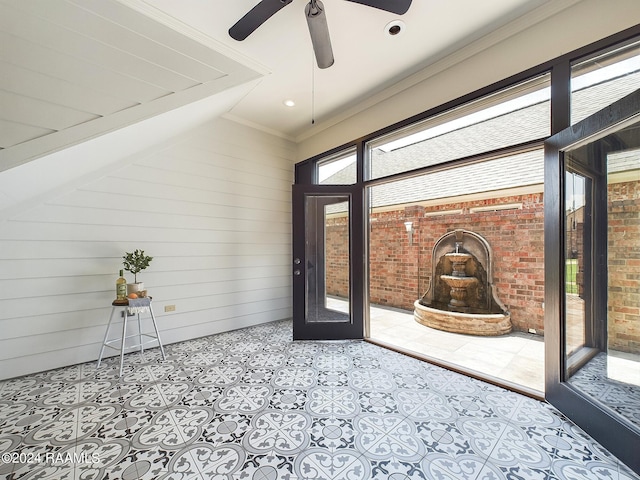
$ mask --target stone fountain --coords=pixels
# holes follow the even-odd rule
[[[478,335],[500,335],[510,332],[512,328],[510,314],[497,298],[493,281],[492,253],[488,242],[480,235],[470,231],[460,229],[445,234],[435,243],[432,255],[432,267],[431,286],[425,295],[414,303],[414,317],[417,322],[430,327],[451,332]]]
[[[440,275],[440,279],[444,281],[450,288],[450,300],[448,304],[451,309],[462,312],[470,310],[466,300],[470,287],[478,282],[478,278],[466,275],[466,263],[472,258],[471,254],[459,251],[462,245],[460,242],[456,242],[456,251],[445,254],[452,264],[452,271],[450,275]]]

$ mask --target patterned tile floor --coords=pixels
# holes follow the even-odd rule
[[[381,341],[400,349],[474,370],[482,374],[492,376],[540,392],[540,397],[544,397],[544,342],[542,337],[521,332],[513,332],[506,335],[491,337],[458,334],[437,330],[420,324],[415,321],[411,312],[394,309],[372,307],[370,313],[370,335],[372,339]]]
[[[158,349],[127,355],[124,375],[118,379],[118,358],[111,358],[97,371],[94,362],[0,382],[0,479],[168,479],[291,480],[314,479],[366,480],[371,479],[471,479],[622,480],[639,478],[549,405],[361,341],[321,342],[291,342],[291,323],[286,320],[166,346],[167,361],[161,361]]]
[[[610,352],[610,354],[600,353],[592,359],[575,374],[568,382],[574,386],[610,408],[612,410],[628,420],[640,429],[640,364],[638,356],[619,352]]]

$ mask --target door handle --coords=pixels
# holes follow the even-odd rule
[[[294,275],[299,276],[301,273],[302,272],[298,269],[297,269],[293,271]]]

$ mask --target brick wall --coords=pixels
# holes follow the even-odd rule
[[[370,243],[370,301],[375,304],[413,310],[413,302],[421,296],[421,286],[419,280],[419,273],[423,256],[418,231],[418,218],[420,207],[410,207],[406,209],[376,214],[371,218]],[[413,221],[413,245],[410,245],[405,225],[406,221]]]
[[[414,301],[422,296],[429,288],[432,273],[431,252],[435,241],[447,232],[460,228],[473,231],[485,237],[493,251],[494,281],[499,299],[511,313],[514,329],[520,331],[536,330],[541,335],[544,330],[544,230],[543,197],[540,193],[461,203],[448,203],[426,208],[416,206],[372,214],[370,229],[370,296],[372,304],[384,305],[412,311]],[[608,249],[609,261],[609,347],[615,350],[638,353],[640,347],[640,182],[610,184]],[[345,256],[347,247],[345,241],[346,218],[331,220],[327,238],[336,244],[329,251],[336,279],[327,290],[333,295],[346,296],[348,285]],[[472,208],[521,203],[523,208],[470,213]],[[577,229],[579,262],[582,266],[582,223],[577,223]],[[413,245],[410,245],[404,222],[413,221]],[[460,210],[461,214],[433,215],[433,213]],[[581,295],[583,282],[579,274],[578,282]]]
[[[439,237],[452,230],[460,228],[473,231],[485,237],[493,250],[494,278],[498,297],[511,312],[514,329],[524,331],[533,328],[539,333],[543,333],[544,325],[543,303],[544,299],[544,267],[543,248],[544,234],[542,193],[498,198],[464,203],[449,203],[427,208],[416,206],[373,214],[370,227],[370,299],[372,304],[384,305],[412,311],[414,301],[422,296],[429,287],[432,273],[431,254],[433,246]],[[469,209],[522,203],[522,208],[471,213]],[[335,218],[329,229],[331,238],[340,238],[347,226]],[[339,275],[336,284],[327,289],[333,294],[342,296],[346,294],[346,285]],[[413,221],[413,245],[410,245],[404,222]],[[434,213],[461,209],[462,214],[433,215]],[[339,252],[332,249],[332,256],[338,256]]]
[[[339,216],[328,219],[325,234],[326,236],[325,245],[326,291],[327,295],[347,298],[349,290],[349,251],[348,218],[345,216]]]
[[[608,345],[610,349],[635,353],[640,353],[640,195],[640,182],[626,182],[609,185],[608,228],[608,271],[609,279],[608,302]]]

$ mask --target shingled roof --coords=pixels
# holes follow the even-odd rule
[[[374,177],[376,178],[438,164],[452,160],[509,146],[549,136],[550,120],[550,103],[548,99],[529,106],[390,151],[377,148],[372,151]],[[544,175],[543,150],[539,149],[483,162],[464,166],[453,171],[441,171],[376,186],[373,190],[372,206],[376,207],[421,202],[469,194],[542,184]],[[640,71],[633,73],[575,91],[572,97],[572,117],[578,119],[583,118],[640,87]],[[328,184],[349,184],[355,177],[355,163],[350,165],[321,182]],[[625,157],[626,166],[620,165],[614,168],[638,168],[638,157],[632,154]]]

